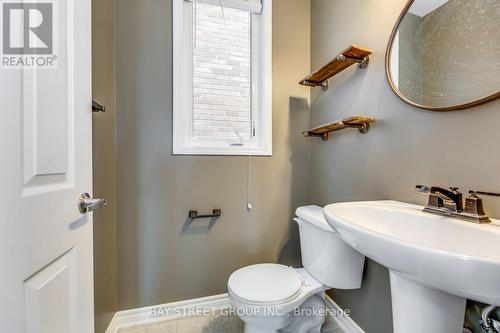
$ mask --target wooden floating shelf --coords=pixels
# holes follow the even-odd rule
[[[370,127],[370,123],[373,123],[376,119],[367,117],[359,116],[353,116],[345,119],[336,121],[332,123],[324,124],[320,126],[314,128],[302,133],[307,137],[311,136],[314,137],[321,137],[326,142],[329,138],[329,133],[335,131],[347,128],[357,128],[361,134],[365,134],[369,131]]]
[[[312,87],[322,86],[323,90],[328,90],[328,79],[339,73],[354,64],[358,64],[358,68],[365,69],[369,63],[369,57],[372,53],[372,50],[355,45],[352,45],[342,52],[326,65],[308,76],[299,82],[299,84]]]

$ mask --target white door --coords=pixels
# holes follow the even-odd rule
[[[90,0],[0,0],[2,7],[1,23],[3,43],[0,78],[0,332],[11,333],[86,333],[93,332],[93,285],[92,214],[81,215],[78,208],[78,200],[81,194],[92,190],[91,167],[91,13]]]

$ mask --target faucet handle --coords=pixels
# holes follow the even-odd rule
[[[491,196],[500,197],[500,194],[491,192],[476,191],[472,190],[469,192],[469,196],[466,200],[465,207],[465,213],[471,214],[477,219],[476,222],[479,223],[487,223],[491,222],[486,213],[484,212],[482,200],[478,195],[486,195]]]

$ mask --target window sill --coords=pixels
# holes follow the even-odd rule
[[[251,147],[247,149],[243,149],[242,147],[222,147],[218,148],[214,147],[207,148],[199,147],[192,147],[188,148],[184,147],[178,147],[173,149],[173,155],[182,155],[215,156],[255,156],[272,157],[272,147],[261,148]]]

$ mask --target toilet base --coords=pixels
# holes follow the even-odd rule
[[[321,292],[310,297],[299,307],[300,313],[296,313],[291,323],[280,331],[282,333],[320,333],[322,325],[325,321],[325,311],[317,311],[320,309],[325,310],[324,292]]]
[[[278,330],[270,329],[260,326],[252,324],[249,324],[245,323],[244,329],[244,333],[276,333],[280,332]]]
[[[244,333],[281,333],[286,332],[283,330],[276,330],[263,328],[263,327],[250,324],[245,324],[244,331]],[[320,333],[322,325],[318,325],[320,326],[313,327],[303,333]]]
[[[244,322],[244,333],[320,333],[323,324],[325,320],[325,311],[316,311],[319,309],[325,309],[324,298],[324,292],[321,292],[310,297],[303,303],[299,307],[297,311],[293,311],[281,317],[267,317],[263,316],[247,317],[240,317]]]

